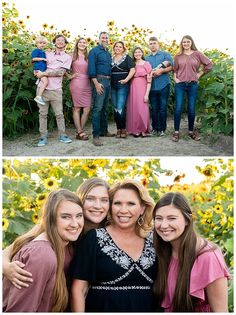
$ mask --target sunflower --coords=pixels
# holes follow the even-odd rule
[[[39,196],[38,194],[37,201],[37,202],[41,204],[41,203],[45,201],[46,197],[46,195],[44,194],[40,194]]]
[[[9,225],[9,221],[5,218],[3,218],[2,221],[2,230],[5,231],[7,230]]]
[[[58,187],[58,184],[55,178],[51,177],[53,178],[49,178],[44,181],[45,188],[49,190],[53,190]]]
[[[32,215],[32,220],[34,224],[37,224],[39,220],[39,215],[35,213],[35,214]]]
[[[46,23],[45,23],[42,25],[44,29],[48,28],[48,24]]]

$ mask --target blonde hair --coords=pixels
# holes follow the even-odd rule
[[[44,41],[42,42],[48,43],[48,39],[47,41],[46,37],[42,36],[37,36],[39,37],[36,37],[35,41],[36,45],[39,41]]]
[[[64,271],[64,267],[65,251],[60,237],[58,233],[57,226],[57,213],[59,205],[63,201],[69,201],[78,204],[82,209],[82,203],[79,197],[75,194],[65,189],[60,189],[50,193],[44,205],[42,221],[37,225],[33,227],[30,231],[21,236],[17,238],[13,244],[13,248],[10,255],[11,259],[23,246],[31,241],[44,232],[46,233],[48,241],[50,242],[57,258],[57,267],[55,284],[53,290],[52,298],[53,300],[51,312],[60,312],[64,310],[67,306],[68,302],[68,293]]]
[[[133,190],[137,195],[140,201],[141,205],[145,207],[145,209],[143,215],[142,214],[143,220],[143,224],[139,225],[137,220],[136,227],[136,232],[138,236],[142,237],[146,237],[153,228],[153,217],[152,219],[154,206],[155,204],[153,200],[150,196],[147,190],[139,181],[132,179],[126,179],[121,182],[115,183],[111,188],[109,192],[111,206],[110,207],[110,213],[111,211],[112,203],[115,194],[118,190],[125,189]]]

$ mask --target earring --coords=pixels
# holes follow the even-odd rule
[[[138,225],[141,226],[144,224],[144,220],[143,216],[140,215],[140,216],[137,221]]]

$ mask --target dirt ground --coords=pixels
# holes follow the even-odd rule
[[[18,156],[39,156],[52,157],[57,156],[72,157],[96,157],[101,156],[105,157],[118,156],[126,157],[127,156],[176,156],[233,156],[233,137],[227,136],[219,136],[214,140],[201,134],[201,141],[194,141],[187,136],[187,120],[181,120],[181,135],[180,140],[177,144],[171,140],[171,134],[173,130],[173,120],[168,120],[168,127],[165,137],[159,137],[156,136],[143,138],[135,138],[130,135],[125,139],[109,138],[101,138],[104,144],[102,147],[97,147],[92,144],[91,127],[90,123],[85,129],[91,138],[87,141],[75,140],[75,132],[74,128],[67,128],[67,134],[73,140],[72,143],[66,144],[58,142],[57,130],[50,132],[47,145],[43,147],[36,147],[39,137],[38,133],[30,134],[26,134],[12,141],[3,139],[3,157]],[[116,128],[114,123],[109,123],[109,131],[115,133]]]

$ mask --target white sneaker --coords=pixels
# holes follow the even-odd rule
[[[42,96],[37,96],[33,99],[39,104],[42,105],[46,105],[46,104],[43,99]]]
[[[165,135],[164,131],[161,131],[160,133],[160,137],[165,136]]]

